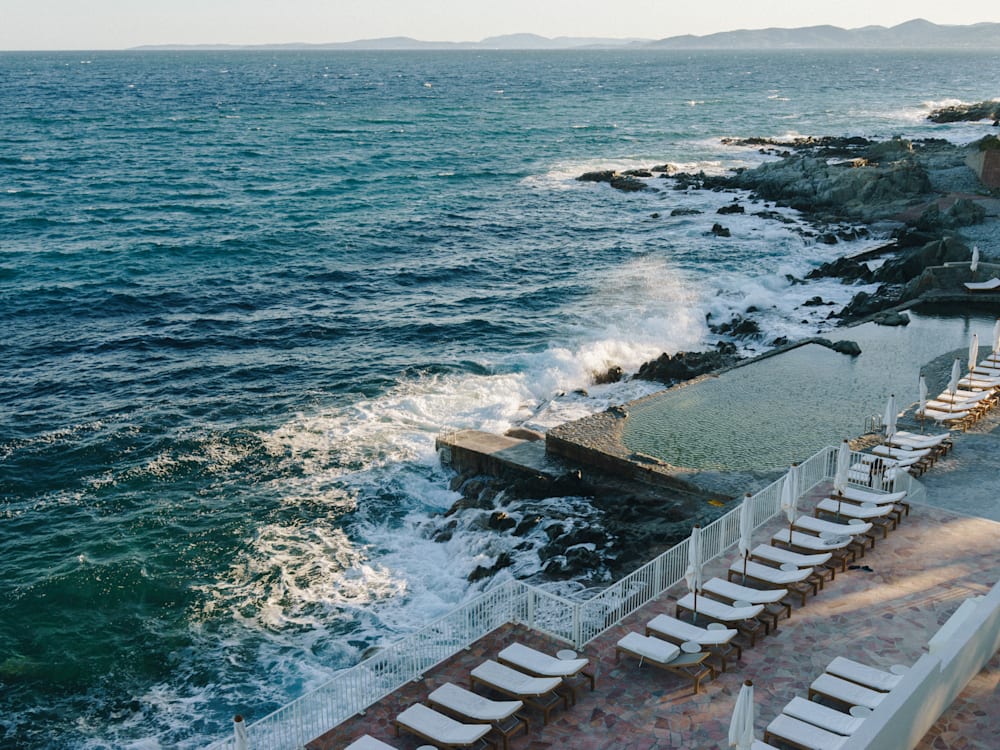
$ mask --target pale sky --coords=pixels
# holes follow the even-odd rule
[[[938,0],[840,0],[828,4],[801,0],[579,0],[0,0],[0,50],[81,50],[118,49],[147,44],[205,44],[322,43],[391,36],[407,36],[428,41],[478,41],[488,36],[526,32],[548,37],[575,36],[661,38],[683,34],[703,35],[719,31],[828,24],[848,28],[875,25],[891,26],[918,17],[940,24],[965,24],[1000,21],[1000,4],[995,0],[964,0],[955,3]]]

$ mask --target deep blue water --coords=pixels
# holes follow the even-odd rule
[[[720,145],[722,136],[836,135],[978,137],[985,125],[931,126],[923,120],[932,103],[993,98],[998,56],[969,53],[376,53],[144,53],[0,54],[0,684],[0,747],[195,747],[227,731],[234,712],[256,719],[355,661],[367,647],[417,626],[474,593],[465,576],[512,544],[468,525],[445,544],[429,541],[435,515],[456,499],[433,451],[434,434],[457,426],[499,430],[520,422],[543,428],[645,391],[641,384],[591,387],[591,373],[617,363],[630,370],[661,352],[698,347],[708,339],[705,314],[723,316],[757,303],[769,335],[795,335],[824,324],[794,308],[815,293],[846,302],[854,289],[788,286],[786,278],[853,248],[818,246],[776,222],[733,217],[730,243],[705,235],[728,196],[670,191],[630,196],[572,178],[585,170],[671,163],[711,171],[760,162],[756,152]],[[567,497],[552,506],[589,524],[586,504]],[[537,574],[537,555],[517,550],[514,575]],[[700,207],[705,215],[670,218],[674,207]]]

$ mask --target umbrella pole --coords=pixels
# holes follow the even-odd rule
[[[695,588],[693,594],[694,592],[694,599],[693,620],[693,624],[697,624],[697,606],[698,590],[699,589]]]
[[[746,582],[746,575],[747,563],[749,552],[744,554],[743,565],[743,570],[742,583],[745,584]]]

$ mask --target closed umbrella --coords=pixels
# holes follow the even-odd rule
[[[732,715],[728,738],[728,747],[738,750],[751,750],[755,741],[754,732],[754,716],[755,712],[752,681],[746,680],[741,688],[736,701]]]
[[[236,715],[234,718],[234,740],[236,750],[247,750],[248,746],[248,741],[245,721],[241,715]]]
[[[974,275],[976,272],[978,267],[979,259],[980,254],[978,246],[974,246],[972,253],[971,261],[970,266],[970,270]]]
[[[739,552],[743,559],[743,578],[745,583],[747,562],[751,547],[751,542],[753,527],[753,517],[754,503],[752,495],[747,492],[740,507],[739,526],[739,539],[738,546]]]
[[[701,529],[699,525],[695,525],[692,529],[688,549],[689,557],[688,566],[685,572],[685,579],[688,587],[694,596],[694,618],[697,619],[697,602],[698,592],[702,585],[702,561],[701,538]]]
[[[919,409],[918,414],[921,420],[921,431],[923,428],[923,421],[925,417],[925,413],[927,401],[927,387],[925,378],[923,374],[920,374],[918,384]]]
[[[959,359],[955,358],[951,372],[951,376],[948,385],[947,389],[955,397],[958,387],[958,382],[961,376],[961,368]]]
[[[978,334],[973,333],[970,340],[968,355],[968,363],[970,374],[977,367],[978,361],[978,350],[979,346],[978,341]]]
[[[999,317],[995,323],[993,331],[993,340],[992,349],[994,353],[1000,353],[1000,319]]]
[[[885,431],[885,436],[887,444],[891,440],[896,431],[897,411],[895,397],[892,393],[888,400],[883,420]]]
[[[798,489],[798,465],[793,463],[784,479],[780,497],[780,507],[785,513],[786,517],[789,522],[789,530],[791,534],[797,515]]]
[[[850,463],[850,447],[848,442],[845,438],[838,449],[836,466],[834,478],[834,489],[838,495],[838,503],[837,516],[839,521],[842,498],[847,486]]]

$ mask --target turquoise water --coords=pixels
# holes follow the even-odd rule
[[[756,304],[768,338],[799,336],[829,324],[797,306],[814,294],[845,303],[856,290],[830,281],[792,287],[787,280],[860,245],[816,246],[790,226],[752,216],[726,217],[734,238],[723,243],[708,232],[730,195],[663,190],[630,196],[572,179],[586,169],[674,164],[717,172],[762,161],[756,151],[722,146],[722,136],[808,134],[976,138],[987,124],[934,127],[923,120],[933,102],[994,97],[997,55],[945,53],[444,53],[149,53],[0,54],[0,499],[0,746],[14,748],[196,747],[227,731],[233,713],[256,719],[358,660],[369,647],[399,636],[477,592],[466,576],[506,553],[515,563],[504,575],[536,576],[545,532],[522,539],[486,531],[468,513],[446,543],[433,541],[438,515],[456,500],[432,447],[437,432],[466,426],[498,432],[516,423],[543,428],[649,392],[648,383],[593,387],[591,373],[712,342],[704,316],[722,319]],[[581,499],[557,498],[546,507],[583,526],[594,520]],[[673,208],[697,208],[704,214],[672,217]]]
[[[897,410],[913,412],[919,400],[918,379],[925,368],[930,398],[946,388],[947,377],[925,366],[943,355],[953,353],[966,365],[968,344],[973,332],[977,334],[986,352],[996,318],[987,315],[943,316],[910,311],[911,324],[904,327],[888,327],[871,324],[836,331],[831,340],[856,340],[863,353],[853,358],[817,344],[808,344],[777,356],[694,383],[630,408],[622,442],[631,450],[653,456],[673,465],[700,470],[769,471],[784,468],[844,439],[852,440],[868,430],[867,418],[882,419],[890,394],[896,395]]]

